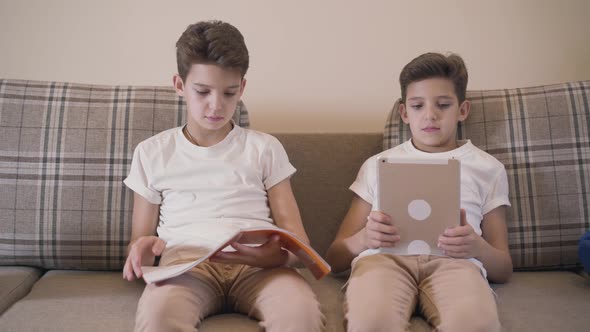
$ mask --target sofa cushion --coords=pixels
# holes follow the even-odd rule
[[[30,294],[10,308],[0,318],[0,326],[2,331],[100,331],[108,332],[113,331],[132,331],[134,324],[137,305],[145,284],[141,281],[129,282],[122,279],[119,272],[71,271],[56,270],[47,272],[35,285]],[[250,331],[254,332],[259,331],[257,322],[239,314],[223,314],[208,318],[202,323],[200,331],[205,331],[227,332],[240,330],[246,332]]]
[[[35,285],[28,295],[0,316],[0,327],[5,331],[131,331],[133,328],[137,304],[144,287],[143,281],[129,282],[122,279],[120,272],[72,271],[54,270],[46,273]],[[326,282],[317,282],[306,269],[303,274],[309,280],[320,298],[323,310],[327,310],[327,318],[331,327],[329,331],[341,331],[342,321],[340,288],[344,281],[328,277]],[[202,322],[200,331],[259,331],[258,323],[244,315],[238,314],[222,314],[209,317]]]
[[[30,267],[2,266],[0,269],[0,315],[8,308],[27,294],[30,290],[34,283],[38,280],[42,273],[40,269]]]
[[[467,97],[472,103],[471,113],[466,121],[459,126],[458,139],[468,138],[476,145],[494,156],[505,165],[509,178],[511,207],[508,211],[507,219],[510,249],[515,269],[547,269],[579,266],[578,253],[578,239],[590,226],[590,81],[568,83],[518,89],[468,91]],[[399,99],[387,118],[383,140],[385,150],[411,138],[409,128],[399,119]]]
[[[345,134],[276,134],[288,153],[290,159],[297,171],[291,180],[294,193],[301,213],[305,228],[312,245],[320,254],[324,254],[333,240],[347,211],[353,196],[352,192],[348,188],[354,180],[363,162],[368,158],[381,151],[381,135],[376,133],[351,135]]]
[[[137,303],[144,287],[143,281],[130,282],[123,280],[120,272],[69,271],[53,270],[46,273],[34,286],[30,293],[24,298],[15,304],[0,317],[0,325],[4,331],[132,331]]]
[[[515,272],[510,282],[500,285],[493,285],[498,296],[497,299],[500,318],[504,331],[587,331],[590,324],[590,316],[588,312],[590,300],[590,279],[585,278],[578,274],[565,271],[549,271],[539,272]]]
[[[105,86],[65,83],[10,80],[0,80],[0,186],[2,190],[0,197],[0,265],[27,265],[51,269],[55,268],[98,269],[104,270],[121,268],[130,233],[131,221],[132,193],[121,182],[128,173],[134,147],[141,141],[163,130],[185,123],[184,101],[169,87]],[[233,119],[241,126],[248,126],[248,112],[240,101]]]
[[[54,270],[46,273],[34,286],[30,293],[0,316],[0,331],[132,331],[138,302],[144,287],[143,281],[130,282],[123,280],[119,272],[75,271]],[[308,270],[301,270],[302,274],[310,283],[320,303],[326,318],[326,331],[344,331],[342,305],[343,295],[341,289],[346,279],[328,276],[320,281],[315,280]],[[204,332],[259,331],[258,322],[241,314],[227,313],[208,317],[202,323],[199,330]],[[412,331],[430,331],[429,325],[419,317],[413,317],[411,323]]]

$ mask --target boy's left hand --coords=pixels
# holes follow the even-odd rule
[[[465,210],[461,208],[460,215],[460,226],[446,229],[443,234],[440,235],[438,241],[438,248],[442,250],[444,254],[454,258],[471,258],[480,256],[481,246],[482,248],[481,241],[485,241],[482,237],[476,234],[473,228],[467,223]]]
[[[237,251],[233,252],[225,252],[221,251],[211,257],[209,260],[213,262],[229,264],[243,264],[256,267],[265,268],[270,268],[284,266],[287,262],[289,256],[288,251],[283,249],[280,240],[280,236],[273,234],[267,242],[259,246],[253,247],[236,242],[232,243],[231,246]]]

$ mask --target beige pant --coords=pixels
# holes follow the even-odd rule
[[[413,256],[400,256],[385,254],[378,254],[360,258],[356,263],[351,273],[345,296],[345,318],[348,331],[409,331],[409,319],[416,310],[438,331],[464,331],[468,332],[485,331],[500,331],[500,326],[495,299],[487,281],[482,275],[478,267],[467,260],[425,255]]]
[[[319,304],[309,285],[301,275],[291,268],[262,269],[243,265],[233,265],[205,262],[184,274],[161,283],[147,285],[138,304],[135,331],[195,331],[203,318],[216,313],[231,312],[243,313],[260,321],[261,330],[272,331],[322,331],[325,319],[320,310]]]

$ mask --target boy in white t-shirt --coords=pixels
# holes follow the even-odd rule
[[[345,295],[345,316],[348,331],[407,331],[411,316],[417,310],[438,331],[500,331],[500,325],[495,300],[486,278],[494,282],[506,282],[512,274],[512,264],[508,249],[505,209],[509,205],[507,176],[503,165],[492,156],[472,145],[470,141],[457,141],[456,136],[458,122],[466,120],[470,110],[470,102],[465,98],[468,75],[463,60],[457,55],[446,56],[429,52],[416,58],[406,65],[400,75],[402,102],[399,112],[403,121],[410,126],[412,137],[409,141],[370,158],[362,166],[355,181],[350,188],[355,194],[349,210],[334,241],[327,252],[327,259],[335,273],[352,268]],[[375,201],[377,162],[378,156],[458,159],[461,163],[461,202],[460,225],[446,230],[439,237],[438,246],[446,256],[420,254],[404,255],[395,245],[400,240],[394,219],[384,213],[371,209]]]
[[[183,243],[226,237],[228,229],[273,224],[292,232],[309,243],[290,184],[290,177],[295,171],[279,141],[268,134],[241,128],[231,120],[246,85],[245,75],[249,64],[248,52],[242,34],[233,26],[220,20],[191,24],[176,43],[178,72],[172,79],[178,95],[183,96],[187,107],[187,124],[158,134],[140,143],[135,150],[130,173],[124,182],[134,193],[132,232],[123,277],[128,280],[142,277],[141,265],[153,265],[156,257],[161,255],[160,266],[195,260],[199,254],[186,249]],[[234,252],[222,252],[184,274],[160,283],[147,285],[138,305],[135,330],[148,331],[195,330],[203,318],[219,312],[240,312],[259,320],[262,327],[269,331],[321,331],[325,322],[317,300],[308,283],[291,266],[297,263],[297,257],[282,248],[278,236],[274,236],[256,248],[233,242]]]

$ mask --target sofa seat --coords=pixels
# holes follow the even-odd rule
[[[8,309],[0,318],[0,331],[22,331],[25,326],[27,331],[131,331],[133,327],[133,320],[139,298],[144,286],[142,281],[128,282],[123,279],[120,272],[75,271],[65,270],[51,270],[42,276],[35,284],[28,295]]]
[[[22,298],[29,292],[35,282],[38,280],[42,273],[40,269],[31,267],[9,266],[0,266],[0,314]]]
[[[123,279],[120,272],[57,270],[50,270],[40,278],[41,271],[27,271],[37,277],[26,282],[27,287],[25,293],[31,291],[25,298],[14,298],[11,304],[18,301],[0,316],[0,331],[22,331],[24,327],[29,331],[132,331],[138,301],[144,288],[144,281],[127,282]],[[302,274],[311,282],[325,310],[330,331],[342,330],[341,288],[345,280],[328,276],[320,282],[316,281],[307,270],[301,270]],[[199,331],[233,331],[254,332],[259,331],[257,322],[242,314],[221,314],[206,318]],[[15,284],[17,280],[23,283],[26,279],[25,271],[37,269],[11,267],[1,269],[2,291],[10,284]],[[15,277],[8,278],[8,270],[19,272],[19,280]]]
[[[573,272],[563,271],[537,271],[533,272],[515,272],[508,284],[492,285],[497,294],[499,315],[503,326],[503,331],[559,331],[563,332],[586,331],[590,328],[590,278],[581,275]]]
[[[129,282],[122,279],[120,272],[103,272],[54,270],[48,272],[37,281],[28,295],[8,309],[0,318],[0,330],[5,332],[12,331],[22,331],[24,326],[29,331],[132,331],[137,303],[143,289],[143,281]],[[585,307],[590,309],[590,279],[572,272],[562,271],[550,271],[548,272],[515,272],[510,283],[492,286],[498,296],[498,307],[504,331],[581,331],[586,330],[590,321],[587,310],[579,310]],[[317,282],[306,269],[301,272],[311,284],[319,299],[326,317],[326,331],[343,331],[343,315],[342,306],[343,294],[341,290],[346,278],[329,276]],[[259,331],[257,322],[242,314],[220,314],[205,319],[199,331],[232,331],[251,332]],[[430,325],[418,317],[414,317],[411,322],[411,331],[430,331]],[[29,275],[38,275],[39,271],[30,271]],[[3,278],[2,289],[7,279]]]

